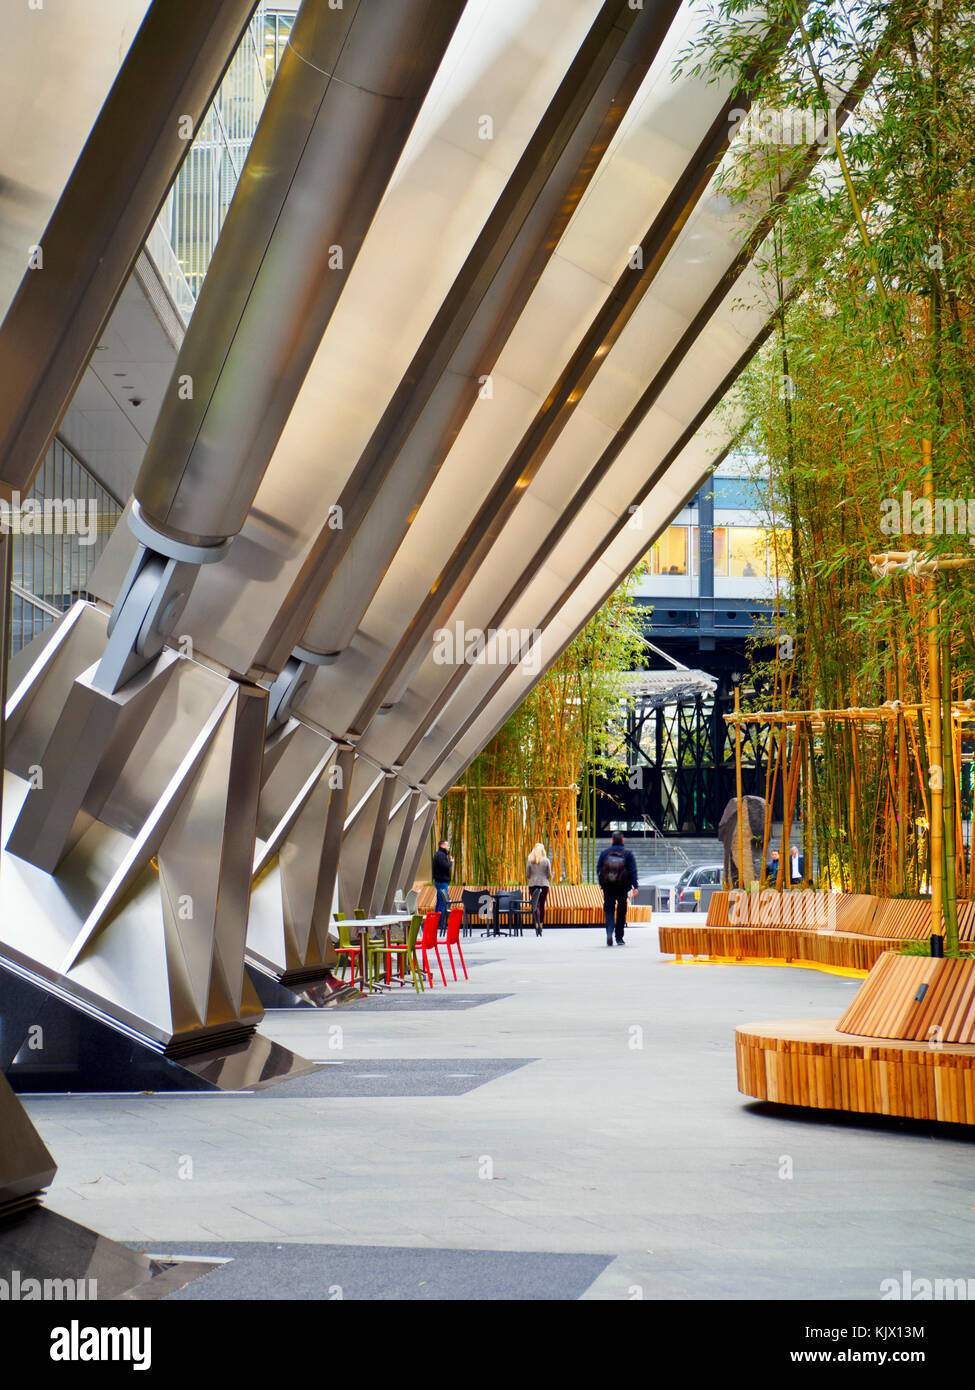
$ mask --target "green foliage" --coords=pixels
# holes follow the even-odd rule
[[[578,883],[591,856],[591,831],[596,776],[624,777],[627,763],[621,741],[606,736],[625,696],[625,674],[642,660],[644,638],[633,591],[647,568],[642,561],[535,685],[486,750],[475,760],[461,781],[467,792],[447,799],[440,829],[463,849],[458,873],[470,883],[522,882],[525,855],[537,840],[549,847],[558,877]],[[581,793],[583,840],[581,856],[576,826]]]
[[[769,508],[789,520],[779,561],[792,582],[769,635],[793,638],[795,663],[777,658],[757,668],[758,704],[771,686],[779,707],[838,709],[922,698],[928,681],[922,635],[926,600],[914,579],[873,579],[870,555],[914,548],[929,554],[966,552],[969,535],[897,533],[888,528],[893,504],[924,495],[923,439],[932,441],[931,491],[940,499],[975,500],[975,88],[975,8],[958,0],[932,5],[901,0],[774,0],[765,10],[792,30],[780,63],[764,66],[750,87],[761,110],[815,112],[863,74],[865,93],[845,126],[840,112],[836,150],[825,155],[804,183],[795,182],[807,152],[794,144],[749,140],[724,168],[721,184],[732,204],[750,208],[784,203],[757,256],[777,289],[771,336],[742,378],[729,409],[749,421],[740,443],[767,482]],[[852,724],[817,741],[813,813],[820,864],[832,882],[865,891],[886,877],[892,848],[876,825],[876,809],[892,802],[890,750],[879,731]],[[712,20],[680,63],[683,70],[743,82],[755,49],[744,0],[703,3]],[[939,578],[941,642],[951,653],[956,690],[971,692],[975,667],[975,579],[961,572]],[[910,810],[909,859],[897,888],[917,891],[928,870],[923,861],[926,806],[917,800]]]
[[[932,958],[930,943],[926,941],[909,941],[902,944],[898,953],[909,956]],[[945,946],[943,952],[944,958],[961,959],[971,959],[971,952]]]

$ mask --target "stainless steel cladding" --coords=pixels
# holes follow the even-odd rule
[[[0,56],[0,128],[4,133],[0,162],[0,381],[0,480],[24,495],[71,400],[189,146],[180,126],[200,121],[254,9],[254,0],[226,0],[218,5],[185,0],[98,0],[98,4],[5,5],[4,41]]]
[[[462,0],[360,0],[335,9],[322,0],[304,0],[245,165],[136,484],[135,497],[147,524],[174,540],[209,546],[236,534],[244,521],[272,452],[463,6]]]

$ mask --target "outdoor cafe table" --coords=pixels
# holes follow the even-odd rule
[[[358,935],[360,958],[360,979],[370,990],[374,987],[368,983],[368,940],[370,936],[375,937],[381,933],[385,935],[387,947],[390,945],[393,926],[408,924],[411,920],[410,914],[386,914],[364,919],[347,919],[347,926]]]

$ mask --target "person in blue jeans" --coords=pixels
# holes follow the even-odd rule
[[[635,858],[631,851],[625,850],[623,834],[615,831],[609,848],[601,852],[597,864],[597,879],[603,891],[606,932],[606,945],[611,948],[615,942],[617,946],[625,945],[624,936],[628,900],[631,894],[634,898],[638,889],[638,876]]]
[[[449,852],[449,843],[446,838],[439,842],[438,849],[433,858],[432,869],[433,879],[436,892],[436,908],[441,914],[439,930],[442,934],[446,932],[449,909],[449,888],[454,862]]]

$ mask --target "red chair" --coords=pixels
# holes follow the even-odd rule
[[[435,952],[442,979],[445,988],[447,982],[439,952],[438,941],[438,930],[441,914],[437,911],[427,913],[424,917],[422,935],[419,945],[422,955],[422,971],[428,978],[430,987],[433,988],[433,977],[428,958],[428,952],[431,948]]]
[[[458,979],[452,953],[452,947],[456,945],[461,962],[465,980],[469,978],[460,943],[460,932],[464,916],[463,908],[458,908],[450,911],[448,918],[446,943],[450,962],[452,968],[454,980]]]

